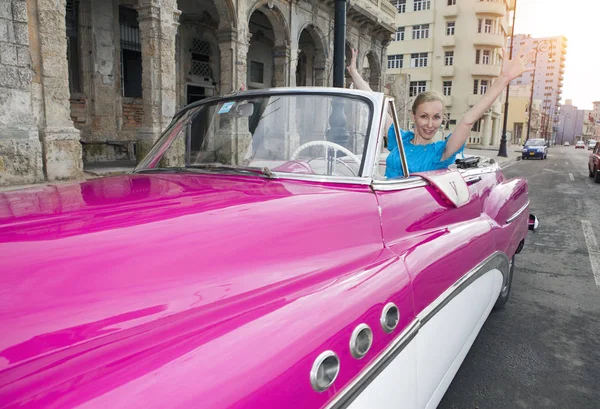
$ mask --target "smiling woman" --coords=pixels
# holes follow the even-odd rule
[[[443,169],[454,163],[456,156],[464,147],[473,125],[495,101],[504,89],[514,79],[529,71],[533,71],[534,67],[528,67],[534,57],[534,52],[527,52],[505,62],[501,73],[477,103],[460,119],[453,132],[446,140],[433,142],[433,138],[441,125],[443,116],[443,98],[434,92],[428,91],[419,94],[413,104],[411,116],[415,131],[401,131],[399,136],[395,131],[389,113],[385,124],[388,131],[388,148],[390,152],[386,160],[387,166],[385,176],[389,178],[405,176],[400,163],[400,154],[398,146],[400,136],[406,151],[408,169],[409,173]],[[357,51],[353,49],[351,63],[347,68],[357,88],[364,91],[372,91],[369,85],[359,74],[356,63]]]

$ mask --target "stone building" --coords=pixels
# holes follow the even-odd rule
[[[86,164],[105,161],[135,161],[141,159],[180,107],[208,96],[226,94],[239,89],[291,86],[328,86],[332,84],[334,0],[0,0],[0,185],[21,184],[78,177]],[[348,4],[346,55],[351,47],[359,49],[359,64],[374,90],[383,90],[387,45],[393,32],[396,10],[388,0],[354,0]]]

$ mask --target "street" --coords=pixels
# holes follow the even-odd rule
[[[600,403],[600,253],[598,242],[600,238],[600,185],[588,177],[587,161],[590,151],[571,147],[556,146],[549,148],[548,160],[521,160],[510,164],[503,170],[506,178],[525,177],[529,180],[530,211],[540,218],[540,229],[535,233],[530,233],[522,253],[517,255],[515,272],[510,299],[503,310],[492,312],[476,340],[439,406],[440,409],[533,408],[598,408]]]

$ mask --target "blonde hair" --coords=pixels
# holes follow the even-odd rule
[[[416,115],[417,108],[422,104],[428,102],[440,101],[444,107],[443,96],[435,90],[431,90],[429,91],[425,91],[419,94],[416,98],[412,106],[412,113]]]

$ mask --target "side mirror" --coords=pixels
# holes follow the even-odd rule
[[[539,225],[539,220],[535,215],[531,214],[529,216],[528,225],[528,229],[535,232],[538,229]]]

